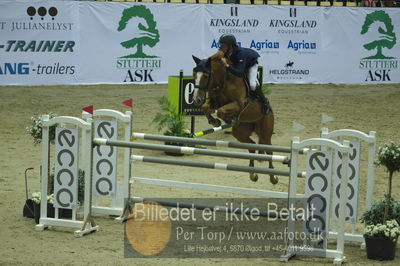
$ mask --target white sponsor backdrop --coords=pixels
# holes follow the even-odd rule
[[[400,9],[318,7],[257,6],[243,5],[155,4],[136,3],[69,1],[5,1],[0,1],[0,85],[77,84],[117,83],[166,83],[169,75],[177,75],[181,68],[189,76],[194,66],[191,54],[204,58],[217,51],[216,42],[222,33],[233,33],[243,47],[251,47],[261,55],[259,63],[264,66],[264,82],[285,83],[400,83],[398,60],[400,56]],[[372,22],[365,34],[360,33],[368,15]],[[363,45],[376,41],[374,48],[367,50]]]
[[[76,84],[80,82],[79,77],[79,67],[80,62],[79,57],[79,2],[55,1],[0,1],[0,85],[15,84],[24,84],[28,85],[41,84]]]

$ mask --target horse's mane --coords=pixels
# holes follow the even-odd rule
[[[227,75],[229,79],[235,80],[243,80],[243,78],[242,77],[238,77],[232,74],[228,71],[226,69],[222,64],[221,61],[221,57],[222,59],[225,55],[223,51],[220,50],[208,58],[211,60],[211,64],[215,67],[213,67],[214,70],[216,66],[217,67],[219,71],[222,71],[223,75]],[[231,63],[229,59],[227,59],[229,64],[230,63]],[[217,65],[215,64],[218,63]],[[222,72],[218,72],[220,73]],[[237,82],[239,81],[235,81]]]
[[[215,60],[219,60],[224,57],[224,52],[220,50],[219,51],[210,57],[210,59],[214,61]]]

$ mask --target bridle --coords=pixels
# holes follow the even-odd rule
[[[219,86],[213,87],[211,89],[210,84],[212,79],[213,81],[213,73],[210,65],[210,70],[203,71],[203,73],[207,73],[208,75],[207,84],[205,86],[195,85],[195,88],[206,91],[206,92],[210,92],[210,91],[214,92],[218,92],[220,88]],[[226,83],[227,76],[225,71],[224,78],[224,82],[223,87],[225,87]]]

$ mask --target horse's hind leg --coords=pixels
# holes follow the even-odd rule
[[[232,126],[232,134],[239,142],[250,143],[255,144],[255,143],[250,137],[253,131],[254,131],[253,126],[252,124],[248,123],[239,123]],[[258,175],[255,173],[249,173],[249,176],[252,181],[255,182],[258,180]],[[254,167],[254,160],[250,160],[249,165],[250,167]],[[247,150],[251,153],[255,153],[255,150]]]
[[[263,144],[270,145],[272,144],[271,140],[274,129],[274,117],[273,113],[270,113],[265,115],[263,119],[260,120],[257,124],[256,132],[259,137],[259,144]],[[270,174],[270,181],[273,185],[278,183],[278,177],[277,177],[272,174]],[[274,168],[271,160],[269,163],[269,168],[272,169]],[[273,153],[272,151],[267,151],[266,153],[270,155],[274,154]],[[259,153],[263,153],[265,152],[261,152]]]

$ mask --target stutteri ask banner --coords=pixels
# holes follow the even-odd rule
[[[396,83],[400,82],[399,60],[400,56],[400,10],[395,8],[380,9],[376,8],[369,8],[361,9],[353,8],[349,9],[344,8],[340,9],[325,10],[325,31],[329,31],[329,34],[324,35],[324,62],[326,73],[320,77],[320,82],[325,83],[329,82],[334,83],[385,83],[389,82]]]
[[[135,4],[127,3],[118,4],[114,3],[101,3],[91,2],[84,5],[81,9],[81,24],[86,26],[81,28],[81,52],[84,59],[81,63],[82,69],[81,75],[84,83],[102,83],[106,82],[117,83],[151,83],[166,82],[169,75],[177,75],[182,68],[187,74],[192,73],[193,64],[192,55],[200,52],[203,40],[203,22],[202,18],[204,11],[204,5]]]
[[[177,75],[181,69],[189,76],[194,66],[191,55],[204,58],[216,52],[218,37],[224,33],[233,33],[242,47],[252,48],[260,54],[259,64],[264,66],[264,82],[283,83],[400,83],[398,64],[400,54],[400,10],[395,9],[328,7],[306,7],[242,5],[163,4],[153,3],[66,1],[6,1],[0,1],[0,85],[19,84],[24,85],[50,84],[149,83],[166,83],[169,75]]]

